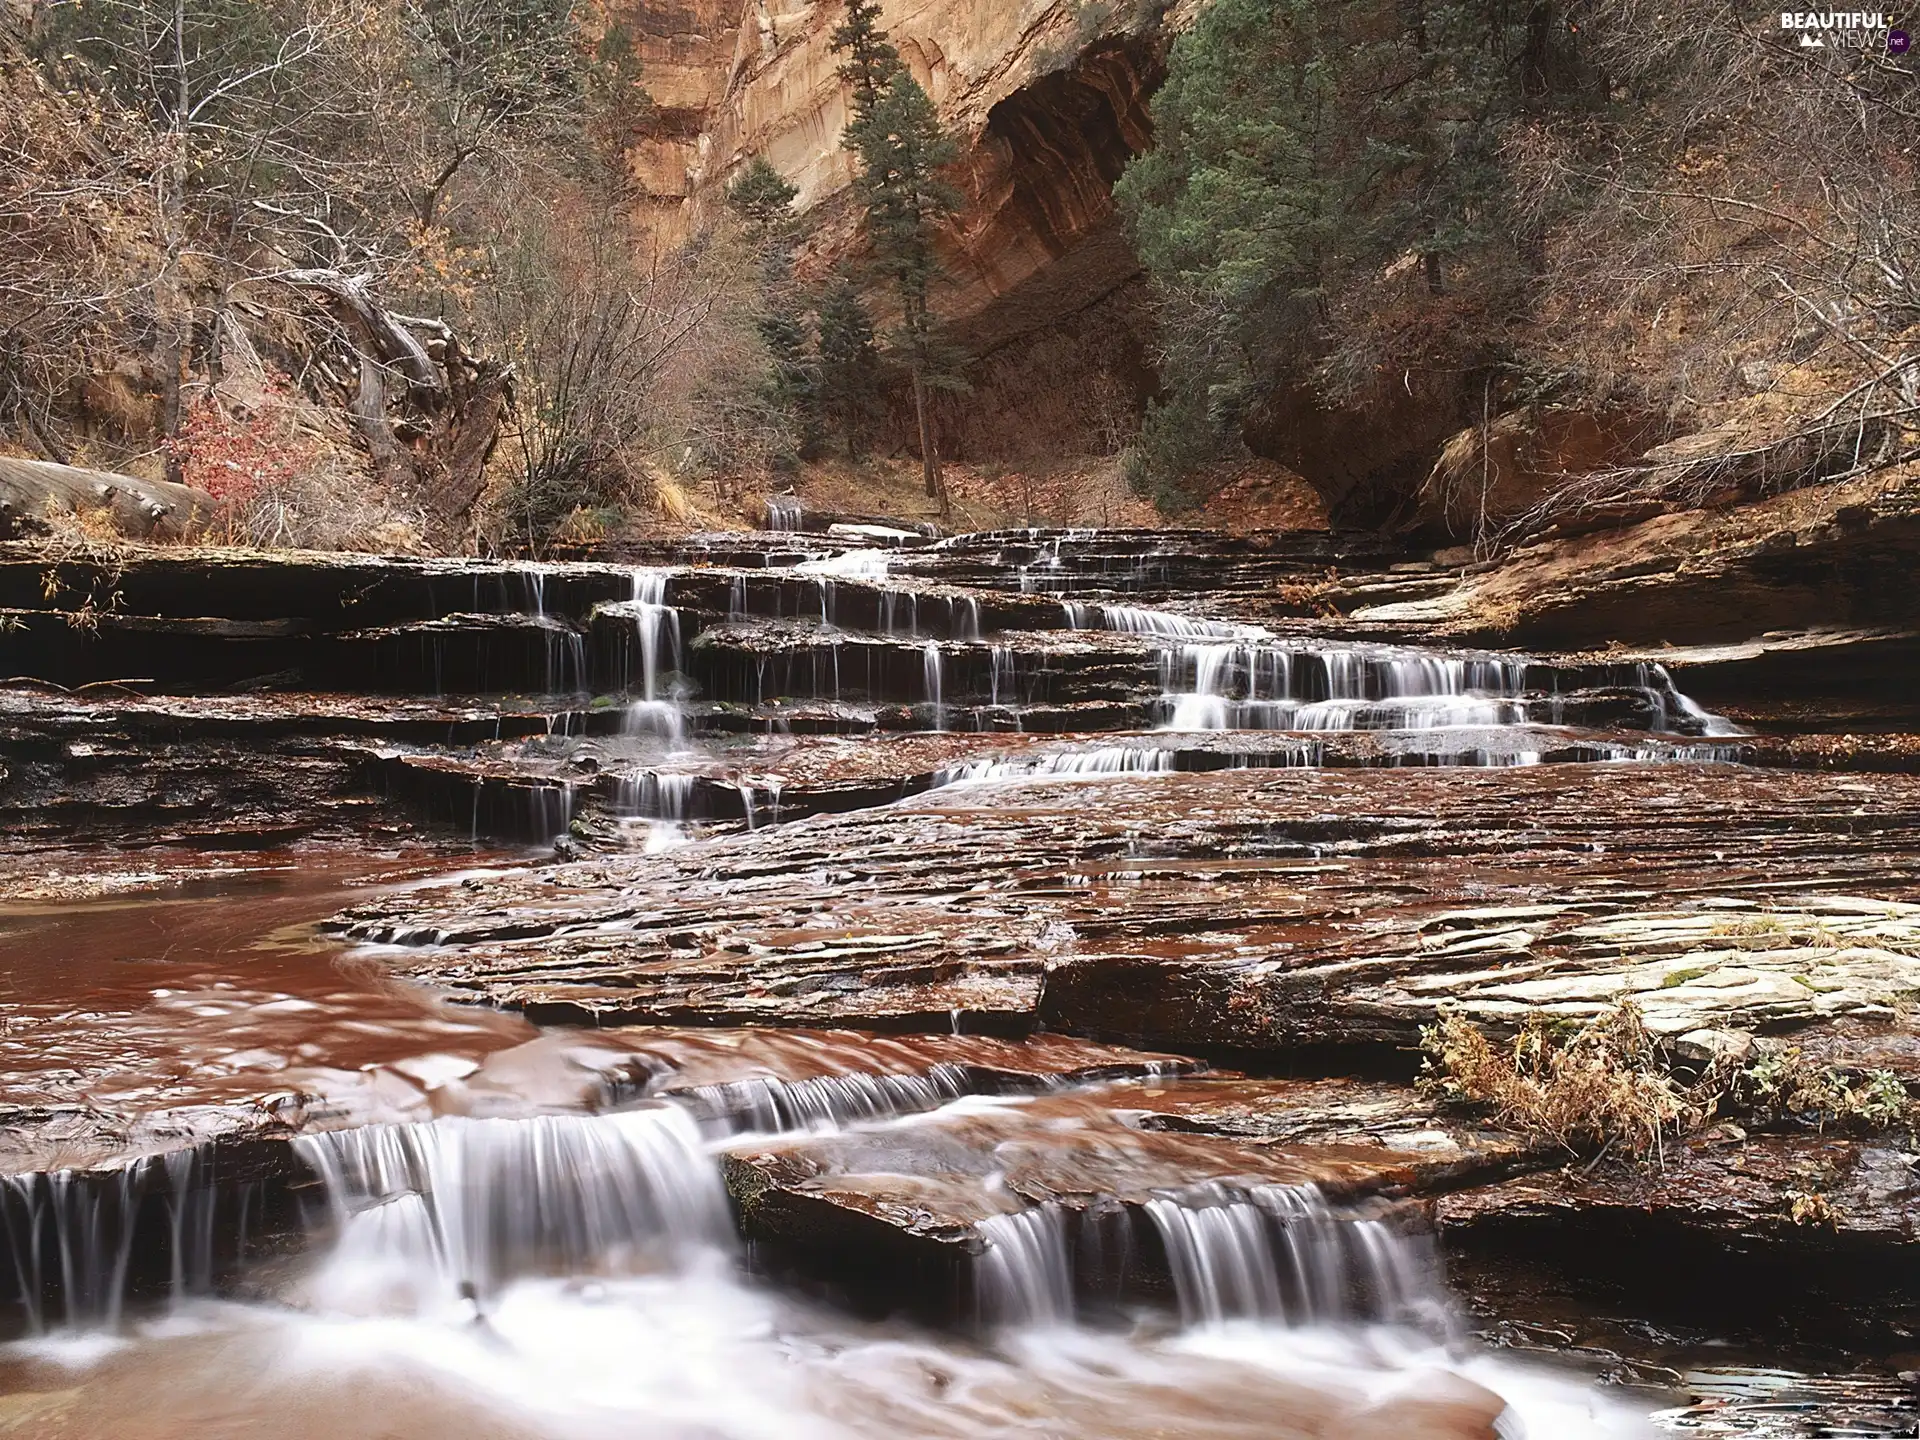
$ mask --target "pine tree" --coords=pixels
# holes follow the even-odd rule
[[[769,372],[760,390],[765,401],[788,422],[796,452],[803,456],[816,447],[822,437],[818,390],[819,376],[807,314],[807,296],[794,275],[794,252],[798,239],[796,218],[792,207],[798,193],[764,157],[755,157],[727,189],[727,205],[738,217],[760,261],[762,314],[756,325],[769,357]]]
[[[1178,501],[1180,477],[1236,441],[1244,417],[1280,384],[1317,385],[1333,400],[1354,393],[1378,373],[1432,365],[1461,369],[1479,363],[1472,348],[1436,356],[1411,348],[1432,333],[1453,280],[1478,265],[1493,316],[1500,311],[1497,283],[1517,242],[1498,156],[1507,125],[1542,82],[1537,0],[1360,0],[1332,7],[1313,0],[1216,0],[1172,48],[1168,79],[1153,100],[1156,148],[1132,161],[1115,192],[1159,302],[1162,400],[1151,406],[1129,466],[1138,487]],[[1427,299],[1394,294],[1401,318],[1380,333],[1417,337],[1397,352],[1372,347],[1364,321],[1386,303],[1381,276],[1405,257],[1417,260]]]
[[[838,68],[838,77],[851,89],[853,113],[856,122],[869,116],[901,66],[898,52],[879,25],[880,7],[878,0],[847,0],[845,17],[829,39],[832,52],[847,57]]]
[[[755,156],[728,187],[726,197],[729,206],[758,239],[790,241],[793,223],[792,205],[799,192],[762,156]]]
[[[938,173],[958,157],[958,146],[944,131],[930,97],[906,69],[879,24],[876,0],[848,0],[845,20],[833,34],[834,51],[847,56],[838,73],[851,89],[852,116],[842,142],[856,157],[860,195],[877,267],[893,284],[903,315],[891,347],[905,360],[912,382],[927,494],[938,499],[943,516],[949,509],[931,413],[931,391],[958,388],[961,382],[940,337],[929,303],[929,288],[941,269],[933,245],[934,227],[960,210],[963,197]]]
[[[859,456],[878,419],[880,407],[880,362],[873,322],[855,284],[842,276],[828,287],[820,303],[818,318],[818,406],[826,423],[843,435],[849,459]]]

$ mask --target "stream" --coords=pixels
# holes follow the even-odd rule
[[[1414,1089],[1415,1046],[1438,995],[1579,1008],[1581,966],[1646,950],[1649,1023],[1707,1046],[1732,1022],[1694,1017],[1696,969],[1659,968],[1675,934],[1736,935],[1724,918],[1788,895],[1832,934],[1895,947],[1920,891],[1920,799],[1902,775],[1831,775],[1758,763],[1752,714],[1724,715],[1646,657],[1522,655],[1396,638],[1285,598],[1328,562],[1324,536],[1251,547],[1126,532],[809,536],[779,530],[681,541],[616,565],[347,562],[271,585],[238,570],[129,572],[127,633],[25,630],[0,695],[17,842],[0,859],[0,1434],[75,1440],[721,1437],[1532,1437],[1913,1435],[1902,1346],[1881,1336],[1824,1350],[1752,1313],[1665,1313],[1659,1258],[1573,1232],[1557,1248],[1640,1288],[1567,1290],[1538,1245],[1539,1186],[1588,1176]],[[1383,596],[1431,594],[1444,576],[1361,548]]]

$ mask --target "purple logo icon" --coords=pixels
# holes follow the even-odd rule
[[[1905,54],[1910,46],[1910,37],[1907,31],[1897,29],[1889,30],[1887,41],[1887,47],[1888,53],[1896,55]]]

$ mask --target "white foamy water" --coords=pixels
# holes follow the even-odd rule
[[[508,1287],[483,1308],[452,1301],[430,1312],[373,1314],[205,1303],[112,1347],[69,1348],[61,1357],[15,1353],[55,1399],[65,1440],[443,1440],[454,1435],[489,1440],[976,1440],[984,1435],[1069,1440],[1180,1436],[1201,1440],[1323,1440],[1415,1434],[1440,1440],[1479,1440],[1493,1421],[1504,1440],[1622,1440],[1651,1434],[1640,1412],[1561,1376],[1447,1349],[1410,1332],[1236,1325],[1188,1334],[1097,1332],[1058,1327],[1004,1333],[990,1350],[898,1325],[862,1325],[741,1282],[722,1261],[711,1259],[668,1273],[603,1281],[528,1280]]]
[[[381,1125],[301,1136],[293,1144],[323,1182],[336,1248],[318,1281],[321,1293],[337,1300],[398,1288],[416,1297],[490,1293],[508,1281],[532,1273],[589,1274],[662,1264],[689,1248],[725,1244],[732,1232],[717,1171],[705,1151],[698,1126],[684,1109],[661,1105],[601,1116],[557,1115],[520,1119],[443,1119],[421,1124]]]
[[[1104,1440],[1123,1435],[1279,1440],[1416,1433],[1438,1437],[1525,1436],[1596,1440],[1647,1434],[1638,1414],[1563,1376],[1520,1370],[1415,1329],[1362,1321],[1329,1291],[1283,1322],[1287,1294],[1362,1280],[1388,1315],[1429,1280],[1407,1267],[1399,1240],[1339,1221],[1307,1192],[1174,1196],[1153,1216],[1168,1241],[1183,1308],[1199,1303],[1198,1325],[1094,1330],[1076,1325],[1070,1215],[1049,1204],[983,1223],[983,1296],[1002,1324],[988,1348],[900,1323],[864,1324],[749,1279],[735,1248],[716,1161],[688,1111],[656,1103],[622,1113],[383,1126],[308,1136],[297,1143],[324,1183],[323,1232],[334,1237],[309,1274],[284,1282],[297,1307],[193,1300],[109,1343],[37,1341],[0,1349],[17,1405],[45,1403],[64,1440],[375,1440],[626,1440],[635,1435],[683,1440],[967,1440],[979,1436]],[[763,1121],[835,1121],[847,1097],[808,1094],[770,1101]],[[851,1107],[857,1116],[900,1097],[868,1097]]]
[[[884,582],[889,573],[889,556],[885,551],[867,548],[844,550],[824,557],[803,561],[793,567],[796,573]]]

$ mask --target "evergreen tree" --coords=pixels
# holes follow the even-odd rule
[[[879,25],[880,5],[877,0],[847,0],[845,17],[829,39],[832,52],[847,57],[838,68],[838,77],[851,89],[853,113],[856,122],[870,115],[901,66],[898,52]]]
[[[727,188],[727,203],[756,237],[766,241],[785,241],[790,245],[794,220],[792,206],[799,192],[762,156],[755,156]]]
[[[855,284],[842,276],[830,285],[821,300],[818,317],[818,403],[825,422],[844,437],[849,459],[858,457],[877,423],[880,409],[880,363],[873,322]]]
[[[938,173],[958,157],[958,146],[944,131],[930,97],[906,69],[879,24],[876,0],[848,0],[845,19],[833,35],[834,50],[846,57],[838,73],[851,89],[852,116],[842,142],[856,156],[858,189],[877,266],[892,283],[903,313],[891,347],[906,363],[911,378],[927,494],[938,499],[943,516],[949,509],[932,422],[931,391],[961,386],[929,305],[929,289],[940,268],[933,244],[935,226],[959,211],[963,199]]]
[[[1379,371],[1428,364],[1428,355],[1368,353],[1353,317],[1385,304],[1381,276],[1403,257],[1416,259],[1429,298],[1448,291],[1450,271],[1473,265],[1497,274],[1517,243],[1498,162],[1500,141],[1540,76],[1538,0],[1352,0],[1335,6],[1308,0],[1217,0],[1173,46],[1167,80],[1153,101],[1156,147],[1133,161],[1115,191],[1160,306],[1162,398],[1151,406],[1129,466],[1135,485],[1159,498],[1179,500],[1181,477],[1236,440],[1245,415],[1280,384],[1312,382],[1334,394]],[[1400,300],[1407,334],[1422,335],[1418,301]],[[1474,358],[1454,353],[1432,362],[1465,369]]]
[[[761,298],[763,313],[756,324],[769,358],[769,371],[762,388],[763,399],[788,422],[796,451],[805,456],[822,438],[818,391],[819,377],[806,310],[806,296],[794,273],[794,250],[798,239],[793,204],[798,192],[764,157],[755,157],[727,189],[727,204],[738,217],[756,251],[761,266]]]

